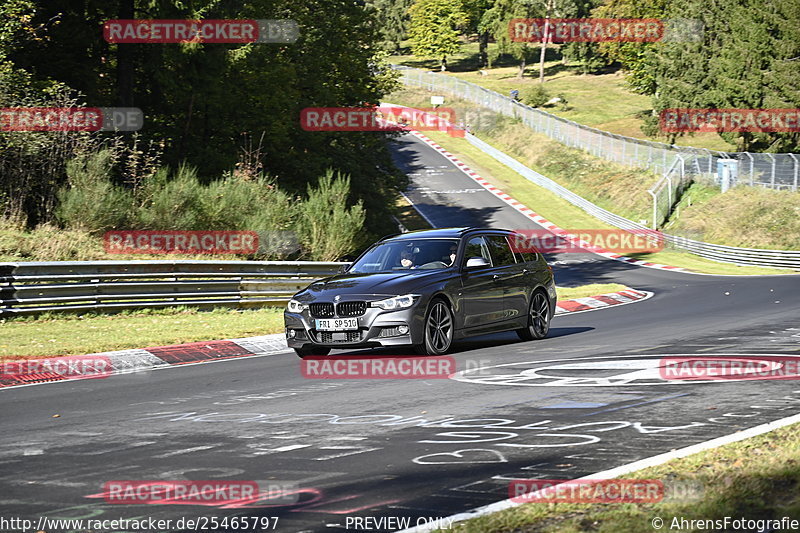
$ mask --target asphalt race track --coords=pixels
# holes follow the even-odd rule
[[[277,531],[360,530],[353,517],[427,519],[442,517],[507,498],[509,480],[529,478],[575,478],[789,416],[800,411],[800,387],[793,381],[690,382],[662,380],[652,366],[664,354],[741,354],[800,355],[800,278],[793,276],[746,277],[704,276],[644,268],[589,255],[558,256],[556,283],[616,282],[655,293],[648,301],[556,317],[547,340],[520,343],[513,333],[486,336],[457,344],[453,355],[461,373],[452,380],[315,380],[302,377],[299,359],[290,353],[187,366],[96,380],[71,381],[2,390],[0,449],[0,508],[5,517],[88,518],[278,516]],[[413,177],[407,196],[435,226],[485,225],[512,228],[534,228],[532,222],[483,189],[430,147],[408,135],[395,144],[396,161]],[[232,503],[226,506],[107,504],[102,489],[109,480],[272,480],[300,486],[297,502]]]

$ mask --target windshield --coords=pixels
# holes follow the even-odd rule
[[[408,240],[390,241],[377,244],[363,255],[359,260],[352,265],[348,272],[359,273],[367,273],[425,269],[443,269],[452,266],[455,262],[458,239],[420,239],[418,240]]]

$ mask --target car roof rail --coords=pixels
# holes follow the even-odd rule
[[[376,242],[381,242],[390,238],[400,235],[402,235],[402,233],[395,233],[391,234],[388,234],[383,237],[382,237]]]

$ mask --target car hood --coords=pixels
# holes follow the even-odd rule
[[[376,296],[394,296],[412,293],[428,285],[451,277],[456,274],[448,269],[447,271],[433,270],[418,270],[383,273],[367,273],[361,274],[345,273],[326,278],[313,283],[295,296],[299,301],[308,302],[322,299],[329,301],[336,295],[345,296],[349,299],[363,299]]]

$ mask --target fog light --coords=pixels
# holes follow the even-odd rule
[[[397,328],[398,332],[400,335],[404,335],[408,334],[409,330],[409,327],[404,325],[402,325]]]
[[[287,334],[288,338],[292,339],[296,337],[296,330],[292,329],[288,329],[287,332]]]

